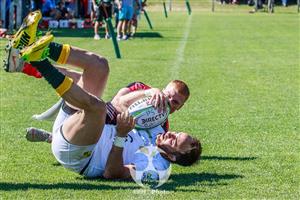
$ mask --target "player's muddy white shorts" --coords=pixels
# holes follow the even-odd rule
[[[66,168],[81,174],[84,174],[84,172],[87,167],[88,166],[92,156],[93,150],[97,144],[85,146],[80,146],[69,143],[64,137],[62,130],[62,123],[72,115],[68,114],[61,109],[60,110],[54,124],[53,128],[53,132],[52,151],[54,155],[58,162],[62,164]]]

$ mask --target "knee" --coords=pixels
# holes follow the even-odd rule
[[[98,73],[105,76],[108,76],[109,72],[109,67],[108,60],[105,58],[95,54],[94,53],[91,57],[91,58],[90,62],[93,67],[95,71],[95,73]]]
[[[99,68],[101,68],[102,73],[106,74],[107,76],[109,73],[109,66],[108,61],[107,59],[103,57],[97,56],[98,64]]]

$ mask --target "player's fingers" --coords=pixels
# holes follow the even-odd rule
[[[156,96],[156,94],[152,95],[149,101],[149,104],[154,105],[155,100]]]
[[[158,94],[155,99],[154,106],[157,110],[158,109],[160,98]]]
[[[132,130],[135,126],[135,121],[134,119],[132,124],[131,125]]]
[[[165,112],[167,110],[168,102],[168,97],[167,99],[166,95],[163,94],[163,106],[164,104],[163,111]]]
[[[130,119],[130,116],[128,111],[125,111],[124,114],[125,119],[126,123],[129,123]]]
[[[121,120],[124,121],[125,121],[125,112],[122,112],[121,115]]]
[[[167,111],[167,107],[169,106],[169,101],[167,97],[165,97],[164,102],[165,108],[164,106],[164,111]]]
[[[121,118],[121,114],[118,114],[117,117],[117,122],[120,122]]]
[[[158,111],[161,112],[164,110],[164,99],[162,94],[160,94],[159,97],[159,106],[158,104],[159,108]]]
[[[134,128],[135,124],[135,119],[132,117],[130,117],[130,127],[133,128]]]

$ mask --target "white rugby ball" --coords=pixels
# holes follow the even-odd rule
[[[135,127],[141,129],[148,129],[153,128],[164,123],[167,119],[170,111],[170,107],[168,105],[166,111],[157,112],[159,111],[153,107],[149,102],[148,104],[150,97],[146,97],[138,100],[131,104],[128,109],[129,114],[135,118],[136,123]]]

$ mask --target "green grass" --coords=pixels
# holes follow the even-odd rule
[[[248,14],[245,6],[236,12],[194,12],[190,19],[185,12],[169,12],[169,18],[165,19],[162,11],[149,12],[154,26],[154,31],[149,30],[144,17],[141,22],[138,37],[133,40],[120,43],[123,58],[120,60],[115,58],[111,41],[94,41],[92,31],[79,30],[53,31],[56,42],[67,43],[99,53],[109,59],[111,72],[106,91],[103,98],[108,101],[117,90],[130,82],[139,80],[156,87],[162,87],[170,80],[176,78],[185,80],[189,84],[192,96],[183,109],[170,117],[171,128],[175,130],[184,130],[201,139],[203,147],[203,158],[199,164],[189,168],[173,166],[170,180],[158,190],[152,191],[141,189],[133,182],[120,182],[100,180],[86,180],[60,166],[52,155],[49,144],[27,142],[24,136],[26,127],[35,126],[50,130],[52,122],[38,122],[30,119],[31,115],[43,111],[58,99],[53,90],[44,80],[39,80],[19,74],[10,74],[0,71],[0,85],[1,91],[0,114],[0,199],[155,199],[299,199],[300,160],[299,131],[300,70],[299,17],[292,6],[288,11],[270,15],[265,13]],[[183,41],[186,25],[191,20],[187,40]],[[0,59],[4,58],[3,48],[7,40],[1,40]]]

